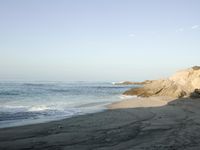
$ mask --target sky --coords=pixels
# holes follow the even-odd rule
[[[119,81],[123,80],[140,81],[148,79],[154,79],[166,77],[172,74],[177,70],[187,68],[196,65],[200,65],[200,0],[107,0],[0,0],[0,80],[13,80],[68,81]]]

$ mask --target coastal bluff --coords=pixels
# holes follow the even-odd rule
[[[155,80],[146,80],[149,82],[141,82],[142,87],[134,88],[124,92],[123,94],[126,95],[136,95],[140,97],[160,96],[167,96],[176,98],[189,97],[196,98],[200,97],[200,66],[194,66],[194,67],[179,71],[170,77],[165,79]]]

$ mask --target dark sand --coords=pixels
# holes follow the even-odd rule
[[[31,149],[40,150],[83,150],[200,150],[200,99],[182,99],[171,101],[168,105],[136,108],[130,104],[129,108],[124,107],[121,109],[115,107],[115,109],[93,114],[85,115],[63,120],[40,124],[9,128],[0,129],[0,150],[27,150]]]

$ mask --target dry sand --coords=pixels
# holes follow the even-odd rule
[[[162,97],[153,97],[155,98],[150,98],[127,100],[108,106],[112,110],[108,110],[103,112],[92,114],[75,117],[68,119],[47,123],[32,125],[10,128],[0,129],[0,150],[27,150],[31,149],[40,150],[93,150],[200,150],[200,99],[185,99],[173,100]]]
[[[167,103],[173,100],[174,98],[161,96],[159,97],[141,97],[129,99],[122,101],[114,103],[108,106],[109,109],[119,109],[130,108],[147,107],[157,107],[167,105]]]

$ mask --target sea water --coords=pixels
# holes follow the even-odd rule
[[[134,87],[133,85],[114,85],[109,82],[84,82],[78,81],[80,82],[0,82],[0,128],[5,127],[17,126],[21,125],[37,123],[61,119],[84,114],[97,112],[105,110],[106,108],[105,106],[109,104],[120,100],[120,98],[124,98],[121,94],[128,89]]]

